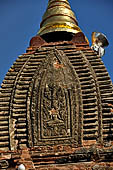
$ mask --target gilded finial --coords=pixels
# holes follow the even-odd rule
[[[69,32],[75,34],[79,32],[81,32],[81,30],[78,26],[78,23],[76,18],[72,10],[71,9],[70,5],[68,1],[69,0],[49,0],[47,9],[42,19],[42,21],[40,25],[40,29],[38,33],[38,35],[42,36],[42,35],[53,32],[59,32],[64,31]]]

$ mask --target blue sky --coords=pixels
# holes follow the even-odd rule
[[[0,0],[0,84],[4,78],[6,73],[18,56],[25,52],[27,47],[29,46],[29,42],[32,37],[36,35],[39,29],[42,16],[47,6],[48,0]],[[73,10],[74,11],[78,21],[80,27],[91,43],[91,34],[93,31],[97,31],[102,32],[106,35],[108,39],[110,44],[108,48],[106,50],[106,54],[102,58],[107,69],[111,77],[111,78],[113,82],[113,0],[69,0],[70,3]]]

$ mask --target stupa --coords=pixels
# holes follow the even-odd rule
[[[43,17],[38,34],[32,38],[25,54],[19,56],[9,70],[4,79],[0,91],[0,169],[5,170],[11,170],[18,169],[18,167],[24,167],[28,170],[80,170],[95,170],[104,169],[108,170],[113,169],[113,88],[111,80],[102,60],[98,53],[92,50],[86,37],[79,27],[77,20],[69,4],[68,0],[49,0],[47,9]]]

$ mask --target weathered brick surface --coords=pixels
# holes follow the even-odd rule
[[[37,170],[39,169],[40,170],[113,170],[113,167],[111,163],[98,163],[93,162],[89,163],[82,163],[70,164],[60,165],[56,165],[41,167],[37,168]]]
[[[67,149],[66,151],[67,147],[64,147],[66,149],[58,152],[58,148],[64,148],[62,147],[57,146],[59,147],[55,147],[50,152],[49,148],[44,150],[44,147],[39,149],[37,146],[37,148],[33,148],[31,149],[25,148],[21,150],[7,153],[8,152],[2,152],[1,154],[0,161],[0,165],[3,169],[8,168],[8,170],[12,169],[13,170],[14,168],[17,169],[20,164],[24,164],[26,168],[26,170],[72,170],[113,170],[113,147],[94,146],[90,148],[91,147],[83,148],[84,147],[78,148],[72,148],[68,150]],[[89,156],[88,153],[92,155]]]
[[[36,77],[40,79],[40,74],[36,73],[38,69],[40,70],[45,67],[43,63],[50,62],[52,57],[57,54],[61,58],[61,64],[54,64],[54,69],[58,70],[63,68],[64,62],[63,58],[65,58],[67,63],[71,66],[75,73],[75,79],[77,83],[78,93],[76,96],[78,95],[77,99],[72,98],[73,103],[75,99],[75,105],[79,106],[80,104],[79,110],[80,114],[77,114],[79,108],[75,107],[76,112],[78,120],[76,120],[76,128],[73,126],[74,130],[72,130],[76,132],[73,136],[77,139],[74,139],[77,146],[81,144],[85,146],[99,142],[104,144],[108,140],[113,140],[111,135],[113,130],[111,125],[113,116],[112,112],[113,104],[113,94],[112,83],[109,76],[107,71],[100,57],[95,53],[91,49],[88,45],[84,44],[77,44],[76,46],[71,42],[56,42],[43,45],[39,48],[34,46],[27,49],[27,53],[19,57],[11,68],[7,74],[0,90],[0,135],[0,150],[9,150],[9,148],[15,149],[21,147],[21,145],[28,145],[32,146],[34,141],[37,144],[35,140],[37,138],[36,134],[38,134],[37,127],[36,118],[38,115],[33,114],[33,116],[30,115],[30,109],[30,105],[32,109],[32,113],[37,113],[36,108],[37,108],[36,103],[37,99],[36,98],[37,94],[34,94],[35,97],[33,98],[32,92],[36,90],[32,87],[37,86],[33,83],[36,81]],[[51,54],[51,58],[47,61],[47,56]],[[31,135],[34,132],[34,140]],[[52,55],[50,51],[54,51]],[[13,114],[13,118],[9,117]],[[55,145],[59,142],[55,141]],[[77,133],[78,137],[75,137],[76,135]],[[71,143],[74,143],[73,139]],[[56,48],[58,50],[53,50]],[[47,66],[46,70],[49,68]],[[73,116],[73,121],[75,119]],[[75,129],[79,127],[78,130]],[[39,124],[42,122],[38,122]],[[47,141],[47,145],[49,144]]]
[[[1,86],[0,93],[0,168],[6,170],[6,169],[10,170],[17,169],[20,164],[24,164],[27,170],[106,170],[113,170],[113,91],[113,86],[108,73],[100,57],[84,42],[85,38],[81,33],[75,36],[72,41],[62,42],[47,43],[39,36],[33,38],[30,43],[31,47],[28,48],[26,53],[21,56],[20,55],[9,70]],[[80,39],[79,35],[83,36]]]

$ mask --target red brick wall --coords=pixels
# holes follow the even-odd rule
[[[39,170],[113,170],[113,163],[99,163],[101,164],[94,162],[87,163],[89,162],[85,163],[78,163],[74,164],[76,163],[72,164],[57,165],[46,166],[42,166],[37,169]]]

